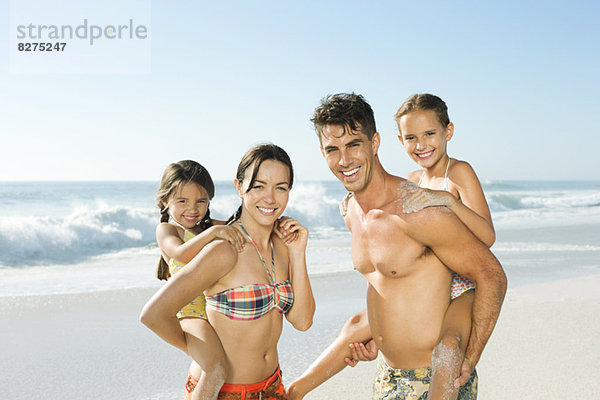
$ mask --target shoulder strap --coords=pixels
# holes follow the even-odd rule
[[[448,173],[450,162],[451,159],[449,158],[446,168],[445,172],[444,181],[444,191],[448,191]]]

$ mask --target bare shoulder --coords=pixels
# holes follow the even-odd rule
[[[423,170],[416,170],[411,172],[406,175],[406,179],[414,183],[418,183],[423,173]]]
[[[156,232],[157,239],[158,237],[175,236],[182,237],[183,235],[182,229],[168,222],[161,222],[161,223],[157,225]]]
[[[234,247],[226,241],[218,239],[209,243],[201,250],[199,254],[204,258],[218,259],[220,260],[219,264],[224,265],[230,265],[232,266],[236,264],[238,259],[238,254]]]
[[[470,186],[474,184],[479,185],[479,181],[475,172],[471,165],[468,162],[460,160],[455,160],[450,169],[448,174],[448,178],[454,183],[460,186]]]
[[[193,286],[196,290],[201,287],[202,291],[211,286],[235,269],[238,262],[238,253],[229,243],[223,240],[214,240],[203,247],[201,251],[183,268],[173,277],[172,281],[184,282],[179,284],[189,288]],[[195,290],[196,296],[199,291]]]
[[[402,215],[402,206],[404,201],[422,189],[413,182],[411,180],[398,177],[393,177],[393,179],[389,180],[389,184],[387,190],[387,204],[384,208],[389,213],[398,215]]]

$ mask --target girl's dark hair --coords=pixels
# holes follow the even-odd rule
[[[241,185],[248,167],[254,166],[246,194],[252,189],[261,165],[265,160],[273,160],[281,162],[288,167],[289,173],[289,188],[292,188],[294,175],[292,164],[288,154],[280,147],[271,143],[267,143],[254,146],[244,155],[238,166],[236,174],[236,178]],[[240,218],[242,210],[242,206],[240,206],[227,222],[228,224]]]
[[[165,170],[163,174],[156,198],[157,205],[161,211],[161,215],[160,222],[168,222],[170,217],[168,210],[163,203],[168,201],[170,197],[174,194],[184,185],[191,182],[197,184],[206,190],[211,200],[214,196],[214,183],[208,171],[200,164],[192,160],[184,160],[170,164]],[[169,267],[161,254],[157,269],[157,278],[160,280],[167,280],[170,276]],[[212,226],[212,220],[210,217],[210,209],[207,209],[205,216],[199,224],[199,227],[204,230]]]

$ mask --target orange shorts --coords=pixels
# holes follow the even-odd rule
[[[251,384],[224,384],[221,389],[218,395],[218,399],[229,400],[282,400],[285,398],[284,387],[282,383],[280,366],[278,366],[275,372],[268,378],[262,382]],[[191,395],[198,381],[190,375],[186,381],[186,388],[185,400],[191,399]]]

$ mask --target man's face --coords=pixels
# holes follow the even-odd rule
[[[379,144],[379,134],[376,132],[370,141],[362,131],[362,127],[359,124],[356,131],[351,131],[349,126],[337,125],[327,125],[323,127],[321,134],[321,147],[322,153],[331,171],[342,183],[348,191],[356,193],[365,189],[371,180],[374,161]]]

